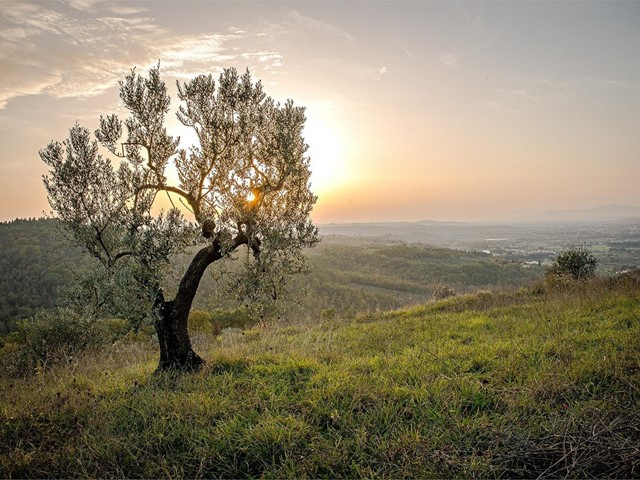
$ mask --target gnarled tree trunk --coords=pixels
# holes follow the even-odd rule
[[[166,301],[162,298],[158,300],[155,326],[160,346],[160,358],[157,370],[177,370],[194,371],[199,369],[204,364],[204,360],[193,350],[188,332],[188,316],[201,279],[207,267],[212,263],[222,257],[220,245],[216,240],[212,244],[200,250],[193,258],[180,283],[175,299]]]

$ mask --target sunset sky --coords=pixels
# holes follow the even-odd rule
[[[175,79],[184,80],[201,73],[219,73],[223,67],[247,68],[264,83],[266,92],[278,100],[291,99],[307,108],[306,138],[312,160],[313,190],[320,197],[313,216],[316,222],[411,220],[501,220],[519,218],[550,210],[584,208],[613,204],[640,205],[640,2],[259,2],[206,2],[67,0],[34,2],[2,0],[0,16],[0,220],[37,216],[49,211],[41,178],[45,170],[37,152],[52,140],[63,140],[76,120],[93,131],[99,115],[121,110],[116,83],[135,65],[141,73],[160,60],[162,74],[175,94]],[[169,126],[184,136],[173,116]]]

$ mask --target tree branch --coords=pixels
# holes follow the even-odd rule
[[[129,256],[133,255],[133,252],[127,251],[123,252],[121,252],[115,255],[113,259],[113,263],[114,263],[121,258],[126,257],[124,256]]]
[[[161,184],[144,184],[137,187],[138,192],[146,189],[159,190],[177,194],[186,200],[192,210],[197,221],[201,221],[200,216],[200,205],[197,199],[191,194],[177,187]]]
[[[96,225],[92,225],[96,233],[96,238],[107,256],[107,261],[108,259],[109,264],[112,264],[112,257],[110,252],[103,241],[102,236],[102,234],[100,230]]]

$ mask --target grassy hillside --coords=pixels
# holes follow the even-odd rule
[[[269,478],[360,477],[636,477],[640,475],[640,285],[636,279],[602,282],[560,292],[485,293],[453,298],[412,309],[283,325],[264,325],[244,331],[227,329],[218,337],[205,332],[194,333],[196,349],[209,360],[204,370],[191,376],[151,375],[157,362],[153,340],[129,337],[106,349],[72,359],[68,365],[42,371],[23,381],[0,378],[0,477],[265,477]]]

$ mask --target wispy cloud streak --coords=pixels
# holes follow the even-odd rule
[[[269,69],[276,69],[284,66],[284,57],[277,51],[248,51],[242,48],[241,41],[249,34],[235,27],[221,33],[180,34],[161,25],[142,8],[90,0],[74,0],[66,4],[49,2],[31,3],[16,3],[8,5],[0,21],[0,63],[3,73],[0,79],[0,110],[12,99],[25,95],[44,94],[56,97],[90,97],[98,95],[115,86],[117,81],[133,66],[144,68],[161,61],[166,73],[181,78],[207,70],[215,70],[229,65],[237,58],[252,59]]]
[[[632,82],[618,79],[587,76],[577,76],[579,77],[563,78],[559,79],[537,78],[515,80],[511,83],[517,86],[509,88],[498,88],[493,90],[491,99],[486,102],[489,107],[508,113],[517,114],[524,114],[549,105],[564,105],[574,103],[591,95],[598,90],[614,90],[629,89],[637,86]]]

